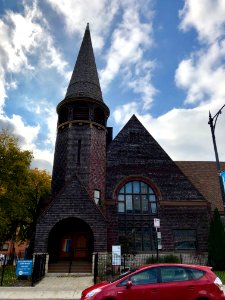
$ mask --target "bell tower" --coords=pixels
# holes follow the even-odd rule
[[[105,214],[105,207],[99,206],[105,200],[106,172],[106,159],[107,121],[109,114],[109,109],[103,101],[90,34],[89,25],[87,25],[77,59],[65,97],[57,106],[58,120],[52,178],[52,194],[37,221],[35,241],[35,253],[49,253],[49,266],[56,261],[61,261],[66,263],[68,259],[76,261],[78,259],[91,261],[93,252],[107,251],[107,222]]]
[[[106,159],[106,146],[107,120],[109,116],[109,109],[103,101],[95,60],[88,23],[85,32],[78,56],[65,97],[57,106],[58,119],[57,128],[57,134],[53,169],[52,180],[52,196],[58,193],[76,176],[87,191],[90,199],[94,199],[94,195],[102,199],[105,197]]]

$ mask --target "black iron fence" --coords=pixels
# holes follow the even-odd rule
[[[46,255],[47,254],[35,254],[34,256],[34,260],[32,276],[32,286],[34,286],[34,284],[41,280],[45,275],[46,256]]]
[[[94,256],[94,283],[105,280],[112,280],[116,276],[126,271],[137,267],[143,265],[157,262],[157,255],[148,253],[144,254],[126,253],[121,256],[121,263],[118,265],[112,265],[112,261],[116,260],[112,255],[112,253],[96,253]],[[207,263],[207,254],[205,253],[158,253],[158,262],[171,262],[191,264],[206,265]]]
[[[10,271],[10,277],[11,276],[16,278],[16,273],[17,259],[14,255],[10,256],[6,255],[5,256],[0,258],[0,286],[2,286],[4,281],[5,273],[9,273]],[[39,281],[45,276],[46,255],[47,254],[35,254],[33,260],[33,268],[31,278],[31,282],[32,286]],[[21,278],[26,279],[24,278],[29,276],[18,276]]]

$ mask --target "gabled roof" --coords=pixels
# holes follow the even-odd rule
[[[120,182],[126,178],[136,177],[137,178],[147,178],[160,190],[163,201],[205,201],[205,200],[202,194],[193,184],[147,130],[137,118],[134,114],[114,139],[109,145],[107,151],[107,188],[108,198],[112,193],[112,189]]]
[[[58,193],[47,198],[43,199],[38,203],[37,214],[38,218],[43,216],[45,214],[50,210],[52,206],[57,205],[61,206],[59,199],[63,199],[63,205],[65,205],[68,200],[70,203],[69,207],[72,211],[72,207],[83,210],[85,212],[88,208],[92,211],[92,215],[96,213],[97,214],[101,216],[104,220],[105,222],[105,216],[100,208],[94,201],[95,200],[90,199],[87,191],[85,187],[80,180],[77,175],[74,175],[61,189]],[[81,206],[83,206],[83,209],[81,209]],[[76,199],[76,201],[73,200]],[[60,213],[60,208],[59,211]]]
[[[89,27],[89,23],[87,25],[83,39],[77,59],[72,75],[66,94],[65,99],[76,97],[89,97],[96,100],[103,101],[101,89],[98,76],[95,60],[92,44],[90,32]]]
[[[210,202],[213,210],[216,206],[220,211],[223,211],[223,203],[221,193],[217,168],[215,162],[209,161],[175,161],[178,166],[189,179],[204,196],[206,200]],[[225,162],[222,162],[221,165],[222,169],[225,170]]]
[[[141,160],[149,159],[154,160],[170,160],[169,156],[152,136],[134,114],[110,144],[108,148],[108,160],[113,160],[116,158],[119,164],[119,159],[121,158],[123,163],[131,163],[133,164],[136,160],[139,164]],[[118,151],[122,153],[124,151],[126,152],[126,156],[114,157],[113,153]]]

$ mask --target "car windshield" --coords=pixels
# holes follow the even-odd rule
[[[112,280],[110,281],[111,283],[116,281],[126,276],[127,275],[131,274],[132,273],[138,269],[131,269],[129,270],[124,273],[123,273],[116,277]]]

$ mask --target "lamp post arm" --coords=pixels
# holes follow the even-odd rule
[[[217,169],[219,173],[221,170],[221,169],[218,153],[216,142],[215,133],[215,127],[218,116],[221,112],[219,114],[219,112],[212,118],[210,111],[209,114],[209,120],[208,124],[210,125],[212,137],[214,150],[215,154]],[[215,118],[215,123],[214,121]]]
[[[215,132],[215,128],[217,120],[219,115],[222,114],[222,110],[225,106],[225,103],[220,109],[214,116],[215,117],[212,117],[210,111],[209,114],[209,120],[208,124],[211,126],[212,123],[213,129]]]

